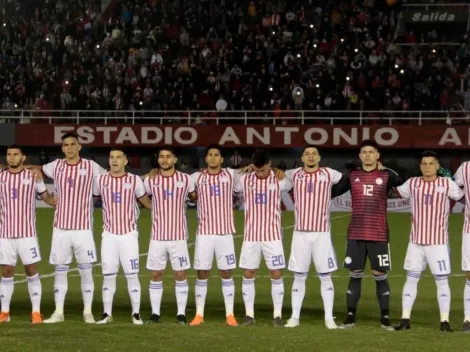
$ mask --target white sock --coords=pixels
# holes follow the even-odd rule
[[[208,280],[202,280],[198,279],[196,280],[195,289],[196,313],[196,315],[204,316],[204,312],[205,302],[207,294],[207,286]]]
[[[319,278],[321,283],[321,294],[323,302],[324,308],[324,316],[326,321],[333,320],[333,316],[334,294],[334,286],[331,277],[331,273],[327,273],[325,274],[319,274]]]
[[[243,278],[242,285],[242,291],[246,312],[246,316],[248,316],[254,318],[254,312],[255,290],[255,278],[251,279]]]
[[[10,277],[12,278],[2,278],[1,281],[0,289],[1,305],[1,311],[4,312],[8,313],[10,310],[10,304],[11,300],[14,290],[14,277]]]
[[[92,309],[92,305],[94,292],[94,283],[92,271],[92,264],[78,264],[78,267],[81,278],[81,287],[84,306],[84,312],[91,313]]]
[[[278,317],[282,317],[282,310],[284,294],[284,286],[283,279],[282,277],[279,279],[271,279],[271,292],[273,303],[274,308],[273,315],[274,318]]]
[[[42,287],[40,279],[39,274],[29,277],[27,277],[28,287],[30,298],[32,305],[32,312],[40,312],[40,308],[42,293]]]
[[[233,278],[229,278],[231,279],[222,279],[222,290],[224,298],[225,308],[226,312],[226,316],[233,315],[235,290],[234,282]]]
[[[117,274],[110,274],[108,275],[104,275],[103,279],[102,298],[103,302],[104,312],[110,316],[112,316],[112,314],[113,300],[116,289],[116,280]]]
[[[467,279],[466,282],[464,290],[464,312],[465,316],[464,321],[469,321],[470,323],[470,280]]]
[[[177,315],[185,315],[188,297],[189,286],[188,285],[187,280],[182,280],[184,281],[176,281],[175,284],[175,290],[177,305]]]
[[[55,311],[58,313],[63,314],[64,310],[64,306],[65,298],[68,288],[68,281],[67,274],[69,270],[69,265],[59,265],[55,267],[54,286],[54,293],[55,307],[56,305]]]
[[[160,315],[161,305],[163,290],[163,285],[162,281],[150,281],[149,290],[150,299],[151,303],[152,310],[152,314]]]
[[[441,322],[449,321],[450,306],[451,298],[451,294],[447,275],[435,275],[435,281],[436,281],[438,301],[441,318]]]
[[[305,296],[306,286],[307,273],[294,273],[294,280],[292,288],[291,298],[292,312],[292,318],[296,319],[300,319],[300,314],[302,306],[303,301]]]
[[[418,283],[420,278],[421,272],[407,271],[407,279],[404,286],[402,296],[402,319],[410,319],[411,313],[415,299],[416,299],[418,287]]]
[[[127,274],[125,275],[127,280],[128,287],[128,291],[132,307],[132,314],[140,313],[141,297],[141,287],[137,272],[132,274]]]

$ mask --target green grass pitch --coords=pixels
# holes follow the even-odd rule
[[[118,280],[113,313],[115,323],[103,326],[89,325],[82,322],[82,304],[78,271],[69,272],[69,290],[66,298],[65,313],[66,322],[62,324],[31,326],[30,321],[30,303],[22,267],[17,268],[16,285],[11,307],[11,323],[0,326],[1,351],[134,351],[138,350],[177,351],[293,351],[297,350],[332,351],[409,351],[417,350],[436,351],[459,349],[468,344],[469,336],[461,333],[443,334],[439,333],[439,316],[434,279],[427,271],[420,281],[418,295],[412,315],[412,330],[405,332],[393,332],[382,330],[379,324],[379,309],[375,294],[375,284],[369,275],[363,281],[362,297],[359,303],[356,329],[329,331],[324,327],[322,303],[319,290],[319,281],[313,268],[307,282],[307,291],[301,316],[301,326],[296,329],[282,329],[271,327],[272,307],[269,278],[264,263],[256,282],[256,298],[255,309],[257,322],[256,326],[231,328],[224,325],[224,307],[220,281],[215,270],[210,280],[205,312],[205,324],[198,327],[182,327],[175,324],[176,306],[173,281],[170,270],[164,282],[164,294],[162,306],[162,324],[156,325],[135,326],[131,325],[130,308],[126,282],[121,273]],[[409,214],[390,213],[389,217],[391,233],[391,254],[393,269],[389,275],[392,292],[391,317],[394,324],[398,323],[401,312],[401,293],[405,278],[403,264],[410,227]],[[461,327],[463,316],[463,292],[465,276],[460,272],[462,215],[453,214],[450,218],[450,230],[453,274],[450,280],[452,293],[451,324],[456,332]],[[40,264],[40,272],[43,276],[42,312],[46,318],[54,311],[53,287],[52,266],[48,264],[53,214],[52,209],[38,209],[37,223],[43,260]],[[150,229],[150,215],[148,211],[142,211],[139,222],[141,250],[142,317],[146,320],[151,312],[148,294],[149,274],[145,268]],[[350,216],[345,213],[334,213],[332,217],[332,231],[339,263],[344,259],[345,235]],[[348,270],[341,268],[334,275],[336,297],[334,309],[337,322],[341,322],[345,315],[345,293],[348,280]],[[97,319],[102,315],[101,290],[101,267],[94,267],[95,285],[94,314]],[[285,212],[283,216],[285,255],[289,257],[294,218],[293,213]],[[241,294],[241,271],[237,269],[234,274],[236,287],[235,315],[241,321],[244,316],[244,306]],[[292,282],[292,273],[285,271],[285,294],[283,316],[286,320],[290,315],[290,293]],[[191,319],[195,314],[194,295],[195,271],[191,270],[189,274],[190,294],[186,318]],[[243,212],[236,212],[236,249],[239,256],[243,230]],[[101,227],[101,209],[95,212],[95,236],[99,252]],[[190,243],[194,242],[196,215],[194,211],[188,211]],[[191,257],[194,248],[191,243]]]

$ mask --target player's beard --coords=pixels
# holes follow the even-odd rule
[[[9,168],[14,169],[20,168],[19,167],[23,164],[20,162],[16,164],[12,164],[8,163]]]
[[[165,166],[160,166],[160,169],[165,171],[169,171],[174,168],[174,165],[170,166],[163,167]]]

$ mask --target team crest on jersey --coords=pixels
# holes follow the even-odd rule
[[[177,181],[175,184],[177,188],[183,188],[184,184],[183,181]]]
[[[130,190],[132,187],[131,183],[124,183],[124,189]]]
[[[319,177],[319,181],[322,182],[326,182],[327,180],[327,176],[323,174],[322,173]]]
[[[360,179],[358,178],[356,178],[354,182],[360,182]]]
[[[61,166],[58,171],[60,173],[62,173],[64,170],[64,166]]]
[[[229,182],[229,178],[227,176],[223,176],[220,178],[220,182],[223,183],[227,183]]]
[[[275,189],[277,188],[275,183],[271,183],[268,185],[268,189],[271,191],[277,190]]]
[[[438,186],[437,188],[436,186],[436,191],[439,193],[444,193],[445,191],[445,187],[443,186]]]
[[[377,185],[382,185],[383,183],[383,179],[381,178],[377,178],[375,182],[376,182]]]
[[[204,180],[199,182],[201,183],[199,184],[203,185],[207,185],[208,183],[208,181]]]
[[[101,187],[103,188],[107,188],[108,186],[108,184],[105,184]]]
[[[22,184],[25,185],[30,185],[31,183],[32,182],[30,178],[23,178],[22,180]]]
[[[78,172],[78,173],[80,176],[84,176],[87,175],[87,170],[85,169],[80,169]]]
[[[303,180],[304,179],[304,175],[298,175],[297,178],[299,180]]]

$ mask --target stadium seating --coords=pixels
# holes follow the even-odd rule
[[[0,67],[0,96],[2,109],[155,110],[272,110],[274,115],[295,116],[297,110],[442,110],[470,108],[469,71],[468,37],[462,38],[462,46],[393,45],[398,18],[395,1],[366,1],[360,6],[337,0],[333,1],[306,1],[215,1],[113,0],[101,17],[100,1],[79,1],[49,0],[46,6],[40,8],[27,1],[8,2],[3,16]],[[428,40],[409,32],[398,40],[412,43]]]

